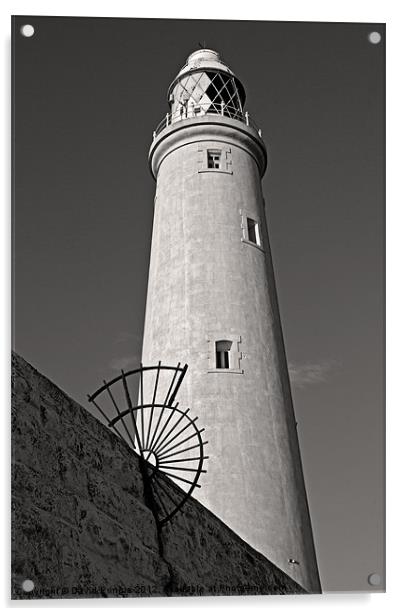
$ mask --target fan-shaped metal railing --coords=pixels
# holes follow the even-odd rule
[[[196,422],[198,417],[192,419],[189,413],[190,409],[181,410],[175,400],[180,387],[187,370],[187,365],[165,366],[160,362],[155,366],[141,366],[137,369],[125,372],[107,382],[88,398],[107,423],[110,428],[140,456],[141,469],[153,504],[157,522],[162,525],[169,521],[181,508],[196,487],[200,488],[199,479],[204,472],[203,463],[208,458],[204,454],[204,447],[207,443],[203,438],[204,429],[198,429]],[[163,476],[171,478],[182,489],[176,490]],[[145,402],[144,397],[147,392],[152,394],[151,401]],[[147,387],[143,384],[146,377],[148,381]],[[139,399],[137,405],[132,401]]]

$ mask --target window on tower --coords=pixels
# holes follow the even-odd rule
[[[248,235],[247,239],[251,242],[259,246],[261,245],[260,235],[258,223],[254,220],[251,218],[247,217],[247,235]]]
[[[221,151],[219,150],[208,150],[207,153],[207,165],[209,169],[220,169],[221,167]]]
[[[216,358],[216,369],[230,369],[230,364],[229,360],[231,345],[232,347],[232,341],[226,340],[220,340],[215,342]]]
[[[214,143],[205,144],[201,141],[198,146],[198,173],[202,173],[206,172],[211,173],[220,173],[232,175],[232,153],[231,148],[225,145],[216,147]]]
[[[210,373],[224,373],[243,374],[245,370],[239,365],[243,355],[240,350],[241,336],[233,333],[233,331],[225,331],[211,332],[207,334],[206,339],[208,344],[207,359],[208,366],[207,371]]]

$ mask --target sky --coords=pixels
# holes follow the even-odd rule
[[[373,590],[366,581],[371,572],[384,576],[384,151],[384,26],[380,24],[355,24],[173,20],[17,17],[14,26],[14,156],[14,309],[13,344],[16,351],[87,409],[86,396],[122,369],[136,366],[140,359],[152,225],[154,184],[146,161],[153,131],[167,112],[166,91],[189,54],[203,44],[217,51],[246,87],[246,107],[260,127],[271,158],[263,183],[269,231],[305,477],[323,590]],[[18,31],[23,22],[35,25],[35,36],[25,39]],[[382,33],[382,41],[375,46],[367,39],[371,30]]]

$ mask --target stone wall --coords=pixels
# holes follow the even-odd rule
[[[20,357],[13,354],[12,453],[12,598],[151,596],[257,594],[281,594],[305,592],[300,586],[263,556],[251,548],[215,516],[192,497],[171,522],[161,529],[157,527],[152,510],[147,506],[138,456],[105,426]],[[32,580],[35,589],[25,593],[23,585],[24,580]],[[180,489],[167,479],[165,489],[175,491]]]

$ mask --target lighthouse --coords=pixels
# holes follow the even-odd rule
[[[154,132],[149,155],[150,166],[156,185],[153,228],[142,356],[142,364],[189,364],[179,392],[180,406],[188,406],[205,428],[208,456],[207,471],[196,497],[246,542],[263,554],[309,592],[321,592],[294,415],[271,258],[261,181],[267,166],[267,151],[261,132],[245,109],[245,91],[241,82],[214,50],[200,49],[191,54],[168,89],[169,112]],[[144,396],[152,397],[151,389]]]

